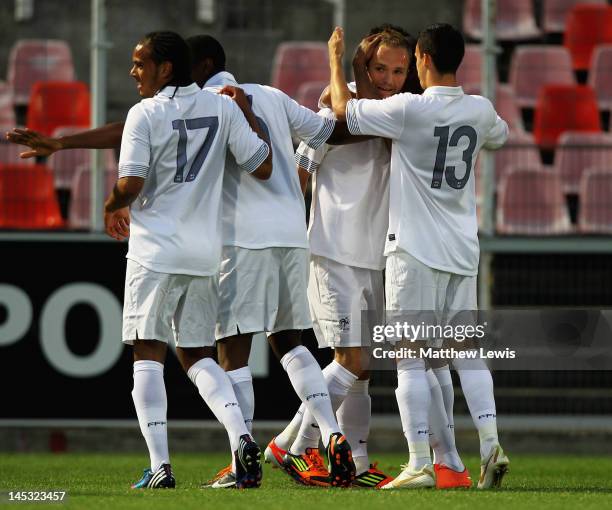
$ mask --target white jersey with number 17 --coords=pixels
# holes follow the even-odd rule
[[[346,111],[347,123],[351,133],[380,136],[392,139],[389,227],[385,250],[386,255],[400,248],[431,268],[467,276],[476,275],[478,271],[479,249],[477,230],[474,165],[478,152],[482,147],[494,149],[501,147],[508,137],[508,125],[498,116],[489,99],[464,94],[461,87],[436,87],[427,88],[422,95],[401,94],[382,100],[349,100]]]
[[[270,149],[251,129],[238,106],[228,97],[201,90],[195,83],[187,87],[166,87],[153,98],[145,99],[130,109],[123,132],[119,165],[119,177],[134,176],[145,178],[143,190],[130,209],[131,217],[128,258],[153,271],[165,273],[205,276],[218,274],[221,252],[221,205],[222,181],[228,147],[242,170],[249,172],[255,171],[268,155]]]

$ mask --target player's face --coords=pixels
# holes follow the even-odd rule
[[[133,65],[130,71],[130,75],[136,80],[139,94],[144,98],[153,97],[158,90],[165,84],[165,78],[161,72],[161,66],[159,66],[151,59],[149,47],[138,44],[133,51],[132,59]]]
[[[405,48],[380,45],[368,64],[368,73],[373,84],[382,98],[389,97],[400,92],[407,77],[409,62],[409,57],[408,52]]]

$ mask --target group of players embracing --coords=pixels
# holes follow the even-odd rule
[[[30,130],[14,129],[8,139],[31,147],[22,157],[47,156],[60,149],[121,147],[118,179],[104,206],[105,231],[119,241],[129,237],[124,301],[123,342],[133,346],[134,364],[133,402],[150,455],[150,465],[133,488],[175,488],[167,440],[167,405],[163,371],[168,342],[174,338],[178,360],[204,400],[228,432],[233,461],[205,486],[247,488],[261,486],[263,454],[252,436],[255,397],[248,362],[253,334],[264,331],[302,404],[287,427],[269,442],[263,457],[302,485],[379,488],[469,487],[473,484],[455,446],[453,416],[453,387],[449,366],[429,367],[423,359],[398,359],[397,400],[410,459],[396,478],[389,477],[370,462],[367,446],[371,415],[368,362],[370,341],[362,333],[383,322],[386,310],[430,310],[448,317],[455,311],[476,309],[476,279],[479,255],[473,165],[480,148],[498,149],[507,139],[508,128],[485,97],[465,95],[454,77],[465,51],[460,32],[446,24],[430,25],[415,39],[400,27],[387,24],[373,29],[358,47],[352,62],[356,82],[348,84],[343,71],[344,39],[342,28],[336,28],[329,41],[331,84],[322,94],[317,115],[273,87],[239,83],[226,69],[224,49],[212,36],[184,38],[173,32],[150,32],[135,46],[131,71],[143,100],[131,108],[126,121],[62,138],[48,138]],[[467,366],[455,359],[455,369],[480,438],[481,473],[477,488],[499,487],[509,462],[498,441],[492,377],[484,362]],[[301,331],[313,327],[320,348],[334,348],[334,360],[322,370],[301,341]],[[306,231],[303,191],[313,174],[310,226]],[[295,154],[292,137],[302,141]]]

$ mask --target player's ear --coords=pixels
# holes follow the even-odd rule
[[[165,61],[160,64],[160,74],[163,78],[167,80],[171,79],[173,70],[171,61]]]

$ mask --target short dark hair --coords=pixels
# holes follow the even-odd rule
[[[155,31],[147,34],[140,42],[141,45],[148,47],[150,51],[151,59],[158,65],[164,62],[170,62],[172,65],[172,79],[165,85],[186,86],[192,83],[191,74],[191,60],[189,47],[183,38],[177,33],[170,31]]]
[[[437,70],[440,74],[455,74],[463,58],[465,50],[465,44],[464,39],[460,31],[448,24],[442,23],[437,23],[429,26],[420,33],[418,39],[418,45],[421,53],[426,53],[430,55]]]
[[[381,33],[387,33],[401,36],[403,40],[401,46],[406,48],[410,57],[409,62],[407,77],[402,88],[401,92],[407,92],[419,94],[423,92],[418,76],[415,57],[416,39],[406,30],[399,26],[388,23],[384,23],[384,24],[371,28],[368,35],[373,35]]]
[[[220,42],[211,36],[207,35],[198,35],[187,38],[186,40],[191,50],[193,62],[195,64],[207,58],[211,59],[214,67],[213,74],[224,71],[226,66],[226,56],[223,48]]]

